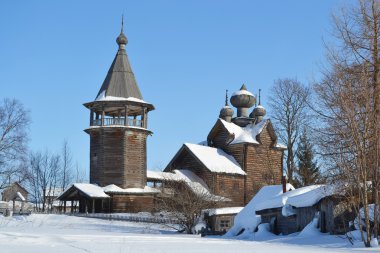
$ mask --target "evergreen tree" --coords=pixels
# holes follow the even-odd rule
[[[321,183],[322,179],[321,174],[319,168],[314,160],[314,153],[313,146],[309,139],[306,129],[304,129],[299,141],[298,146],[297,154],[298,162],[298,166],[296,169],[296,176],[293,184],[297,187],[301,187],[316,184]]]

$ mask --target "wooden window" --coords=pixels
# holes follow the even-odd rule
[[[230,226],[230,220],[220,220],[220,229],[223,230],[228,229]]]
[[[238,182],[234,182],[233,186],[233,190],[236,191],[240,190],[240,186]]]

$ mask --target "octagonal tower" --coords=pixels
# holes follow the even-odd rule
[[[90,182],[102,186],[114,184],[122,188],[144,188],[146,184],[147,156],[147,136],[153,133],[148,130],[148,112],[155,109],[153,105],[144,101],[136,81],[129,62],[125,47],[128,42],[127,38],[124,34],[122,25],[121,33],[116,40],[119,48],[105,79],[94,101],[84,104],[84,106],[90,110],[90,127],[84,131],[90,135]]]

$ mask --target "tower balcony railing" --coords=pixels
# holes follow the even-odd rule
[[[144,127],[144,120],[137,119],[133,119],[127,118],[127,124],[125,124],[125,118],[105,118],[104,121],[103,125],[102,123],[102,119],[96,119],[92,121],[92,125],[90,126],[127,126],[140,127]]]

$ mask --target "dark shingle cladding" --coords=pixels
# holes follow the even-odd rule
[[[137,98],[142,100],[143,99],[140,91],[135,79],[133,72],[131,68],[125,48],[128,41],[126,37],[123,32],[123,27],[121,32],[116,41],[118,42],[119,48],[117,53],[110,68],[104,81],[96,97],[97,98],[101,95],[102,97],[105,96],[121,97],[125,98],[132,97]]]

